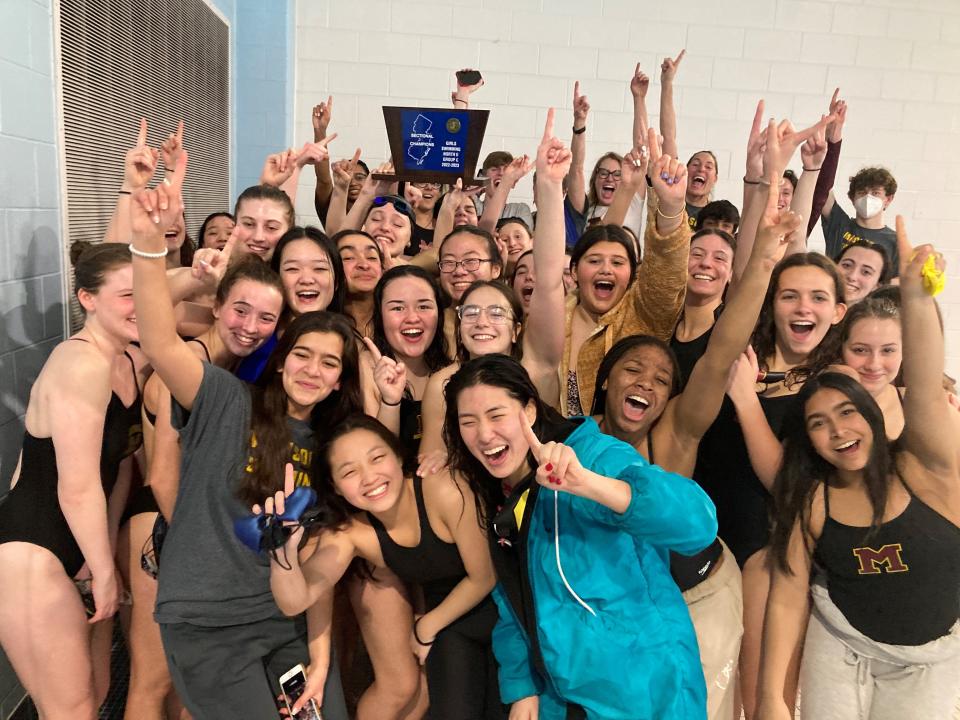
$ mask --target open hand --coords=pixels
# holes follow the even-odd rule
[[[532,170],[534,166],[529,157],[525,154],[516,158],[504,168],[501,185],[506,188],[513,189],[519,181]]]

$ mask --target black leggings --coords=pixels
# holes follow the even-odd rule
[[[489,596],[476,608],[450,625],[438,634],[425,663],[430,703],[428,717],[433,720],[506,720],[509,709],[501,704],[497,675],[498,668],[492,650],[492,631],[497,619],[497,610]]]

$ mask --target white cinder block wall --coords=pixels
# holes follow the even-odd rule
[[[299,144],[311,138],[310,109],[330,94],[334,95],[334,157],[347,157],[358,145],[370,166],[388,156],[381,105],[448,106],[455,68],[470,67],[481,69],[487,84],[474,96],[474,106],[492,110],[482,154],[497,149],[533,155],[542,131],[547,105],[558,107],[558,135],[568,142],[573,82],[578,79],[592,106],[587,137],[587,173],[598,156],[608,150],[626,151],[631,143],[632,102],[628,85],[636,61],[654,78],[647,99],[652,122],[658,122],[659,64],[665,55],[688,49],[676,82],[680,153],[684,159],[699,149],[711,148],[719,158],[720,178],[714,195],[740,204],[746,139],[758,98],[766,98],[767,115],[789,118],[798,126],[815,122],[826,109],[833,88],[839,86],[850,105],[837,184],[845,207],[846,178],[867,163],[889,166],[901,186],[892,209],[908,217],[913,242],[934,241],[949,258],[949,282],[941,298],[947,330],[948,373],[960,375],[960,2],[955,0],[686,0],[671,2],[640,0],[297,0],[295,137]],[[313,173],[306,173],[296,207],[302,222],[317,222],[312,206]],[[515,191],[520,199],[532,197],[529,177]],[[811,240],[812,248],[823,247],[819,229]]]

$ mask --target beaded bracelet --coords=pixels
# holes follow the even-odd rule
[[[148,259],[157,259],[164,258],[169,254],[169,249],[165,249],[161,252],[149,252],[140,250],[134,247],[134,246],[131,242],[128,247],[131,254],[140,257]]]

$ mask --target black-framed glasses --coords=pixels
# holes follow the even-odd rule
[[[405,215],[413,221],[414,217],[413,210],[406,200],[398,196],[389,195],[387,196],[378,196],[374,198],[372,205],[375,209],[391,204],[397,212]]]
[[[439,261],[439,268],[442,273],[453,273],[458,266],[463,268],[467,272],[473,272],[478,271],[482,263],[488,262],[492,262],[492,258],[469,258],[458,261],[448,259]]]
[[[622,172],[619,170],[610,170],[602,168],[597,171],[597,177],[602,180],[605,180],[611,177],[616,180],[620,180],[622,177]]]
[[[504,325],[513,321],[513,314],[509,309],[498,305],[492,305],[484,307],[479,305],[471,304],[457,307],[457,314],[461,322],[467,324],[474,324],[479,322],[481,314],[485,313],[489,323],[496,325]]]
[[[421,190],[432,189],[439,191],[442,187],[440,183],[426,182],[412,182],[411,184],[412,186]]]

